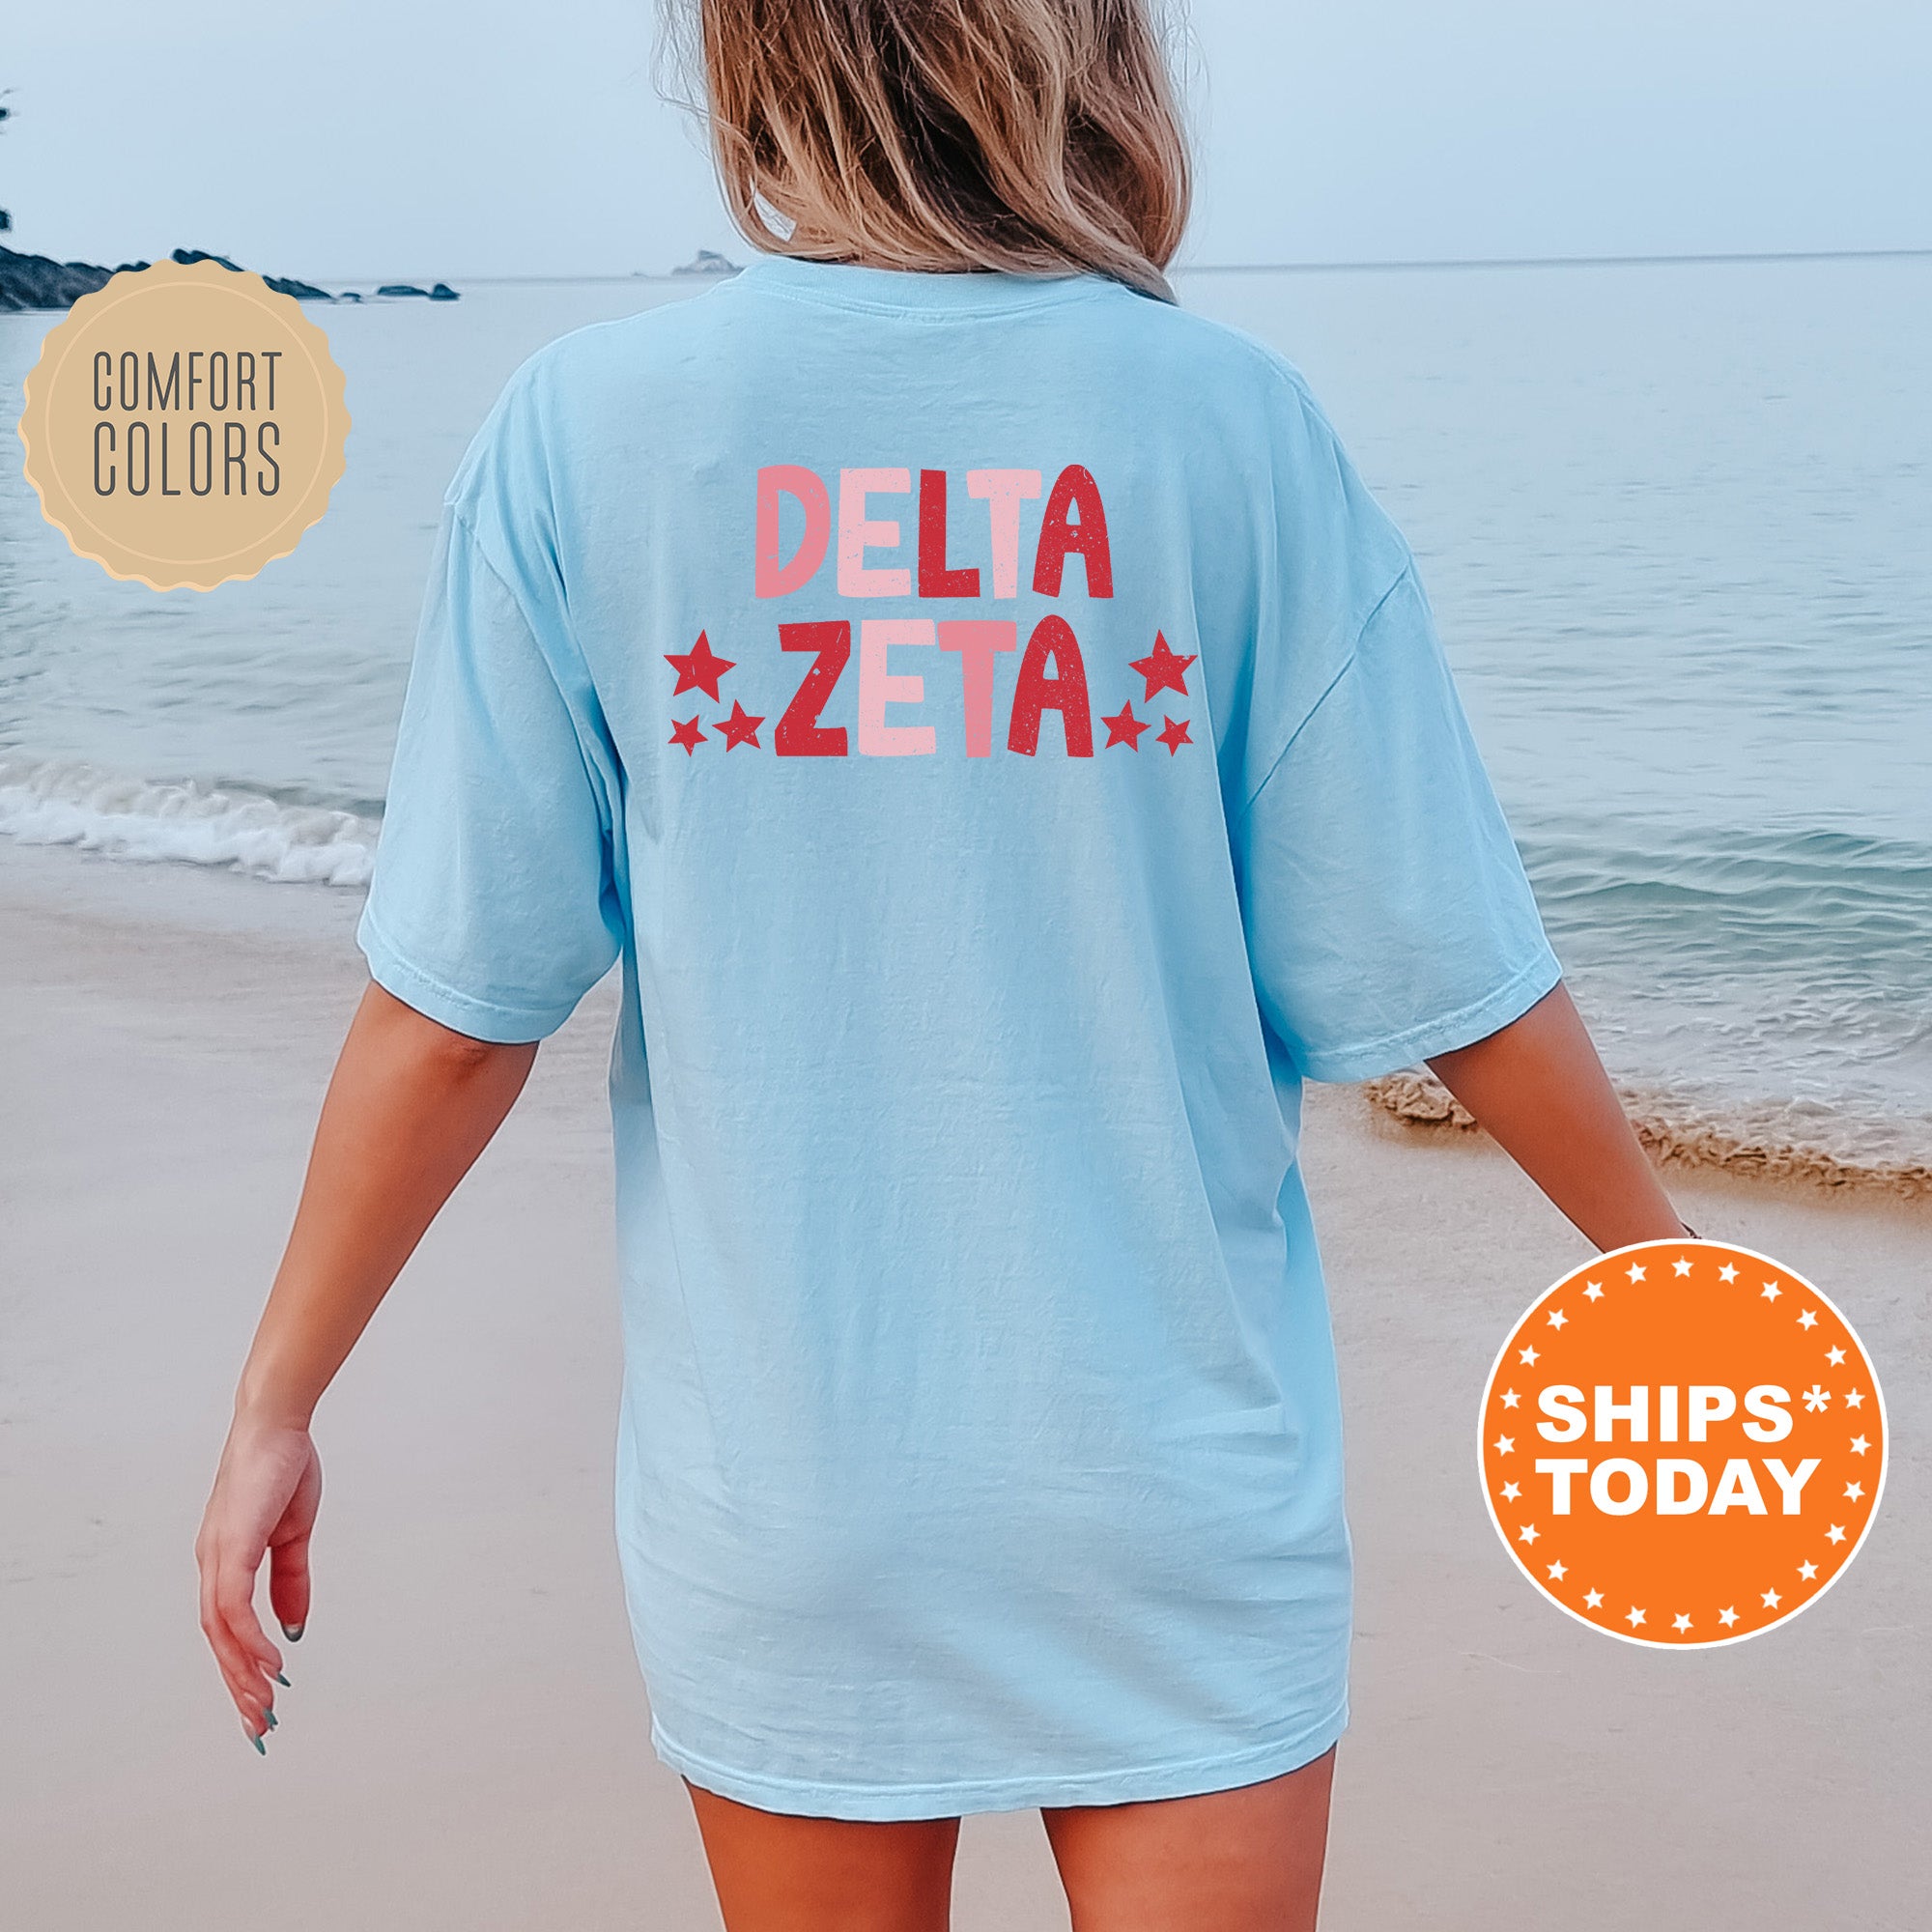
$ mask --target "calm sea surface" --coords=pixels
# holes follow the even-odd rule
[[[1932,1159],[1932,260],[1505,270],[1204,273],[1181,278],[1182,300],[1268,340],[1299,364],[1417,552],[1477,733],[1524,852],[1552,938],[1615,1072],[1860,1160]],[[162,594],[110,580],[43,524],[14,454],[0,469],[0,830],[137,859],[231,865],[273,878],[354,887],[364,880],[442,486],[505,377],[526,353],[570,327],[683,297],[680,284],[471,286],[459,303],[313,308],[348,376],[349,469],[323,523],[253,582]],[[0,413],[11,426],[49,316],[0,316]]]

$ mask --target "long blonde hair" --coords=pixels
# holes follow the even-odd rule
[[[991,270],[1035,275],[1095,271],[1171,300],[1165,270],[1182,239],[1191,192],[1190,159],[1160,38],[1143,0],[684,0],[671,34],[701,77],[713,155],[730,214],[751,244],[764,252],[918,270]]]

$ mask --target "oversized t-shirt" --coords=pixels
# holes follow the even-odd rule
[[[695,1783],[774,1811],[882,1819],[1179,1796],[1256,1781],[1317,1758],[1345,1727],[1351,1593],[1337,1391],[1321,1264],[1296,1158],[1301,1081],[1372,1077],[1495,1032],[1553,986],[1560,972],[1454,688],[1412,558],[1293,368],[1253,339],[1101,278],[918,273],[770,258],[700,297],[553,341],[513,375],[448,488],[361,941],[377,981],[445,1027],[496,1042],[546,1037],[615,962],[623,992],[611,1066],[626,1367],[617,1456],[617,1535],[657,1752]]]

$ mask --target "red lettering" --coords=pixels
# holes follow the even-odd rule
[[[1071,628],[1058,615],[1048,615],[1035,626],[1018,670],[1008,742],[1009,750],[1031,756],[1037,753],[1042,710],[1060,711],[1068,755],[1092,756],[1093,743],[1089,695],[1080,649]],[[1050,659],[1057,674],[1048,677],[1046,668]]]
[[[1110,551],[1105,515],[1097,486],[1089,469],[1077,465],[1065,468],[1053,485],[1043,513],[1033,582],[1035,592],[1051,596],[1060,595],[1065,559],[1070,553],[1079,554],[1084,562],[1088,595],[1093,598],[1112,598],[1113,592]],[[1069,522],[1069,513],[1077,506],[1079,522]]]
[[[781,648],[787,651],[810,651],[817,655],[774,730],[774,752],[780,755],[847,756],[847,733],[844,726],[823,726],[817,722],[850,657],[851,626],[847,620],[782,624],[779,627]]]
[[[918,555],[918,594],[922,597],[978,597],[980,593],[980,573],[977,567],[948,568],[947,474],[942,469],[920,470]]]

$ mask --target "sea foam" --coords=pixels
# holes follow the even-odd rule
[[[1932,1122],[1876,1118],[1840,1108],[1772,1101],[1734,1101],[1621,1080],[1613,1084],[1639,1140],[1658,1161],[1689,1167],[1710,1167],[1768,1179],[1804,1181],[1829,1188],[1862,1186],[1914,1198],[1932,1194]],[[1425,1068],[1412,1068],[1365,1083],[1362,1092],[1373,1106],[1408,1127],[1436,1132],[1475,1132],[1476,1119]]]
[[[379,827],[375,819],[344,810],[284,803],[237,789],[219,789],[192,781],[166,783],[119,775],[84,762],[0,753],[0,832],[26,845],[70,845],[119,859],[141,862],[172,861],[231,869],[274,882],[357,887],[369,882]]]

